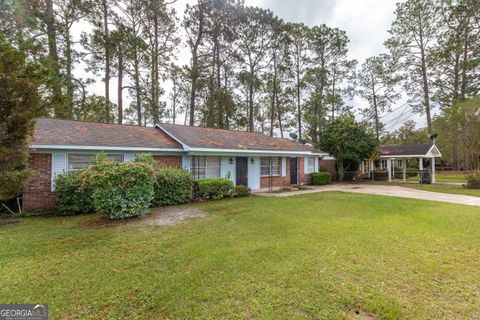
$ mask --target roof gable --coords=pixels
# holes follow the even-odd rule
[[[416,156],[441,157],[441,154],[436,145],[432,144],[408,144],[406,145],[381,145],[377,147],[377,151],[381,157],[396,156]]]

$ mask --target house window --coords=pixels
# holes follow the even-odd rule
[[[220,177],[220,157],[206,156],[192,156],[190,159],[190,170],[192,175],[195,179],[210,178],[216,178]]]
[[[281,171],[281,158],[279,157],[262,157],[261,160],[261,176],[279,176]],[[271,172],[270,170],[271,167]]]
[[[96,154],[68,154],[67,161],[67,171],[83,170],[89,167],[95,155]],[[107,158],[114,161],[119,162],[123,162],[124,160],[124,155],[122,154],[106,154]]]
[[[315,157],[307,157],[307,173],[310,173],[315,172],[315,159],[316,161]]]

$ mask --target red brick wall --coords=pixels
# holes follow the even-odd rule
[[[272,177],[272,186],[275,187],[287,186],[290,185],[290,158],[286,157],[286,176],[282,177],[283,176],[276,176]],[[309,182],[309,174],[304,174],[304,157],[299,157],[298,160],[299,164],[300,182],[302,184]],[[270,177],[261,177],[261,181],[260,186],[262,188],[268,188],[270,183]]]
[[[332,179],[336,180],[338,176],[336,175],[338,174],[336,166],[336,160],[320,160],[320,168],[321,170],[325,170],[331,173],[332,175]]]
[[[30,153],[29,168],[34,170],[34,174],[28,178],[27,184],[23,191],[22,199],[23,205],[23,210],[28,211],[35,211],[53,209],[56,201],[55,193],[51,192],[51,167],[52,155],[48,154]]]
[[[160,167],[165,168],[182,168],[182,156],[170,155],[153,155],[154,158],[157,162]]]

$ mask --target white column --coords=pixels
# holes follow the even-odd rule
[[[391,163],[392,171],[392,179],[395,179],[395,172],[396,160],[394,159],[392,159],[392,165]]]
[[[391,159],[387,159],[387,167],[388,177],[388,181],[391,182],[392,180],[392,161]]]
[[[419,158],[419,170],[423,170],[423,158]]]
[[[403,175],[403,181],[406,182],[406,158],[402,158]]]
[[[433,156],[431,159],[431,184],[436,183],[435,170],[435,159]]]

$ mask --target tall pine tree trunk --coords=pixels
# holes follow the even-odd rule
[[[53,83],[52,89],[53,93],[53,97],[52,101],[53,103],[55,116],[61,118],[65,118],[65,108],[62,101],[61,78],[57,47],[56,32],[54,13],[53,6],[53,0],[45,0],[46,8],[45,17],[45,21],[47,30],[48,46],[48,54],[52,64],[53,70],[57,78]]]
[[[118,57],[118,82],[117,86],[118,104],[118,124],[122,124],[123,120],[123,56],[121,52],[119,52]]]
[[[110,124],[110,94],[109,89],[110,89],[109,85],[110,75],[110,42],[108,24],[108,7],[107,0],[103,0],[102,4],[103,6],[103,20],[104,28],[105,62],[105,97],[106,101],[105,112],[105,122]]]
[[[300,55],[299,44],[297,44],[296,49],[297,49],[296,58],[296,83],[297,105],[297,111],[298,133],[298,137],[300,141],[302,138],[302,114],[301,105],[300,78]]]
[[[67,103],[67,111],[66,109],[67,118],[72,119],[73,117],[74,99],[73,94],[74,96],[74,91],[72,69],[73,62],[72,55],[72,46],[70,34],[69,30],[65,27],[67,29],[65,32],[65,58],[66,78],[67,76],[66,83],[66,90],[68,102]]]
[[[140,78],[139,63],[138,59],[137,54],[136,52],[134,55],[134,81],[135,85],[136,101],[137,121],[138,126],[142,126],[142,118],[141,99],[141,95]]]

